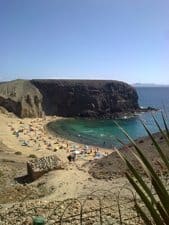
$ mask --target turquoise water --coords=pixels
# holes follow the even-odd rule
[[[115,124],[113,120],[100,120],[78,119],[66,119],[55,122],[49,124],[50,129],[65,138],[73,141],[85,144],[98,146],[101,147],[111,148],[115,146],[119,147],[120,145],[116,138],[120,139],[127,144],[128,140]],[[146,88],[141,87],[137,89],[139,97],[139,102],[140,106],[150,106],[155,107],[161,109],[165,109],[166,112],[169,112],[169,87],[161,88],[150,88],[146,87]],[[146,136],[146,132],[140,122],[140,119],[144,120],[151,131],[152,132],[157,132],[158,130],[154,123],[152,118],[151,113],[142,113],[132,118],[116,120],[119,124],[122,127],[126,130],[133,139],[135,139]],[[161,115],[161,111],[157,111],[155,115],[162,127],[163,127]]]

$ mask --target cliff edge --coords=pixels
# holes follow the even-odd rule
[[[0,83],[0,105],[7,109],[9,111],[13,112],[20,117],[40,117],[44,115],[54,115],[68,117],[81,117],[104,118],[114,118],[129,113],[133,113],[139,109],[137,93],[133,87],[123,82],[118,81],[84,80],[17,80],[15,81]]]
[[[0,106],[1,106],[5,108],[10,112],[12,112],[18,116],[22,118],[25,117],[42,117],[43,110],[42,109],[42,96],[38,89],[29,81],[25,80],[15,80],[13,81],[0,83]]]

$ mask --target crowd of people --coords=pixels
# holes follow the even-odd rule
[[[44,128],[45,125],[51,120],[50,118],[46,119],[42,118],[37,118],[29,121],[29,124],[28,122],[24,123],[24,120],[22,120],[18,119],[17,128],[15,123],[15,126],[11,123],[8,124],[8,126],[11,131],[13,135],[15,135],[21,145],[22,146],[31,147],[34,151],[39,151],[43,149],[48,150],[55,152],[59,150],[64,151],[67,153],[67,158],[69,162],[74,162],[77,158],[88,159],[95,159],[100,158],[112,152],[110,151],[104,151],[99,149],[99,148],[86,145],[78,144],[68,141],[59,137],[55,137],[49,134]]]

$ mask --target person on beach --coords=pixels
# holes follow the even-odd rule
[[[18,139],[19,135],[19,132],[16,132],[16,136]]]
[[[73,162],[72,161],[74,162],[76,159],[76,153],[71,153],[73,154],[68,155],[68,157],[67,157],[69,162]]]
[[[68,155],[67,158],[70,164],[71,160],[71,155]]]

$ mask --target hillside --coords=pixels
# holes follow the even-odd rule
[[[7,82],[0,84],[0,106],[2,106],[9,111],[14,113],[20,117],[40,117],[44,115],[54,115],[68,117],[81,117],[104,118],[114,118],[120,116],[124,113],[132,113],[139,109],[138,102],[138,97],[134,88],[127,84],[119,81],[81,80],[17,80],[15,81]]]

